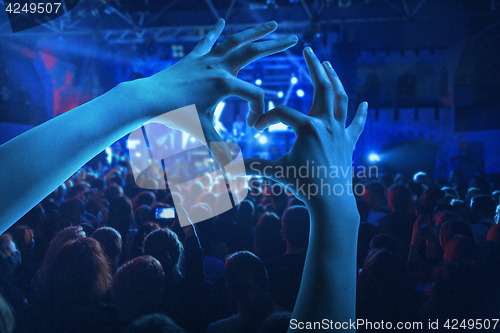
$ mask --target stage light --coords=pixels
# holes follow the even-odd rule
[[[368,160],[371,162],[379,162],[380,160],[380,159],[379,155],[375,153],[372,153],[368,156]]]
[[[303,90],[302,89],[298,89],[296,92],[297,96],[301,98],[304,97],[305,94]]]
[[[182,132],[182,149],[186,149],[186,145],[187,146],[190,135],[188,133],[184,132]]]
[[[254,135],[255,138],[259,138],[260,137],[260,133],[258,133]]]
[[[224,132],[226,131],[226,130],[222,123],[221,123],[219,119],[220,119],[222,113],[225,106],[225,102],[221,101],[223,102],[219,102],[214,112],[214,127],[216,131],[217,131],[219,135]]]
[[[275,105],[274,105],[273,101],[269,101],[268,104],[268,110],[274,109]]]
[[[258,139],[259,143],[263,145],[267,143],[267,141],[268,141],[266,136],[260,136]]]
[[[141,154],[138,152],[136,152],[135,156],[139,158],[141,157]]]
[[[256,85],[260,86],[262,84],[262,80],[260,79],[256,79],[255,82]]]
[[[127,149],[132,150],[132,149],[136,149],[137,145],[141,144],[139,140],[128,139],[126,145]]]
[[[278,98],[282,98],[284,95],[285,94],[281,91],[280,90],[277,94]]]
[[[194,137],[191,137],[190,140],[193,144],[196,140]]]
[[[288,126],[280,122],[281,123],[274,124],[269,126],[268,130],[270,131],[268,132],[283,132],[288,131]]]
[[[107,147],[105,150],[105,151],[107,155],[106,160],[107,158],[108,163],[112,163],[112,151],[110,147]]]
[[[297,83],[298,81],[298,79],[294,76],[292,76],[291,81],[292,86],[293,85]]]

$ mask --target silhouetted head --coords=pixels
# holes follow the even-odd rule
[[[21,264],[21,254],[17,249],[15,244],[10,234],[6,233],[0,235],[0,275],[4,276],[4,274],[11,276],[19,265]]]
[[[41,300],[50,306],[64,309],[64,307],[94,305],[104,296],[111,286],[111,273],[109,264],[106,256],[102,248],[96,240],[86,237],[77,240],[68,242],[57,253],[53,263],[47,270],[41,281]]]
[[[132,241],[130,248],[130,258],[134,258],[143,254],[144,241],[147,236],[152,232],[161,228],[158,224],[151,222],[146,222],[139,227]]]
[[[473,198],[477,196],[483,195],[483,192],[478,188],[472,187],[467,190],[467,191],[465,199],[466,203],[470,204]]]
[[[105,189],[104,194],[104,198],[109,202],[114,198],[116,197],[123,196],[123,192],[122,188],[117,185],[113,184],[112,184]]]
[[[393,175],[389,174],[382,174],[380,177],[380,181],[383,186],[385,190],[389,188],[393,185],[395,180]]]
[[[392,253],[385,249],[376,250],[376,251],[367,257],[358,278],[358,285],[359,293],[358,297],[365,298],[365,300],[375,297],[370,301],[381,301],[377,296],[387,295],[388,296],[401,288],[404,288],[407,281],[407,275],[405,265]]]
[[[14,315],[13,310],[10,305],[4,298],[0,293],[0,332],[3,333],[10,333],[14,331],[15,325],[15,319]]]
[[[154,193],[150,191],[144,191],[140,193],[139,193],[134,202],[134,208],[136,209],[141,206],[144,205],[151,207],[152,207],[155,202],[156,198]]]
[[[132,205],[129,199],[125,197],[119,196],[111,199],[108,211],[108,220],[107,224],[115,229],[121,233],[123,239],[124,238],[129,229],[131,222],[132,224],[133,218]]]
[[[290,324],[291,319],[291,313],[284,311],[278,311],[280,312],[275,312],[270,315],[266,319],[262,324],[259,329],[258,333],[286,333]]]
[[[385,191],[383,186],[381,182],[375,181],[371,181],[365,185],[365,190],[363,193],[362,198],[372,209],[381,207],[384,201]]]
[[[186,333],[186,331],[175,323],[174,321],[167,316],[163,314],[154,313],[154,314],[145,315],[138,318],[131,323],[126,329],[123,333]]]
[[[267,286],[267,272],[263,262],[256,256],[250,252],[246,251],[242,251],[231,255],[227,260],[225,265],[226,271],[227,284],[230,292],[235,296],[238,301],[243,303],[253,299],[255,297],[265,294]]]
[[[70,226],[75,226],[80,224],[84,222],[85,205],[83,201],[76,198],[71,199],[67,200],[61,204],[60,208],[59,223],[59,230],[63,229]]]
[[[490,242],[495,242],[500,243],[500,225],[498,224],[494,224],[496,225],[491,226],[488,232],[487,237],[487,241]]]
[[[462,235],[456,235],[447,241],[444,251],[443,259],[448,262],[464,262],[468,261],[473,260],[476,254],[476,249],[474,241],[470,238]]]
[[[371,240],[370,245],[370,249],[373,250],[385,249],[389,251],[394,254],[396,254],[398,250],[398,243],[395,238],[389,235],[385,234],[380,234],[378,235],[377,235]]]
[[[254,215],[255,211],[253,202],[249,200],[244,200],[238,205],[235,218],[236,223],[242,225],[248,226],[252,226],[253,223],[254,225]]]
[[[75,198],[80,200],[85,203],[89,200],[92,194],[92,192],[89,184],[85,183],[81,182],[83,183],[78,183],[68,189],[66,195],[66,199],[71,199]]]
[[[142,205],[138,207],[137,207],[134,212],[135,221],[136,221],[138,227],[139,227],[144,223],[151,220],[150,219],[151,211],[151,207],[147,205]]]
[[[109,227],[103,227],[98,229],[92,234],[92,238],[96,239],[100,244],[109,260],[112,263],[116,262],[122,251],[122,238],[120,234],[114,229]]]
[[[126,320],[132,320],[142,315],[149,314],[159,310],[158,308],[163,296],[164,273],[160,262],[151,256],[141,256],[131,260],[120,267],[114,275],[112,287],[112,295],[114,302],[119,314]]]
[[[394,185],[389,188],[388,193],[388,203],[389,207],[393,212],[396,211],[408,212],[410,208],[411,202],[411,192],[407,186],[399,184],[398,185]]]
[[[287,242],[287,246],[293,249],[298,251],[302,251],[306,249],[309,241],[310,219],[308,209],[302,206],[293,206],[285,210],[282,220],[282,235],[283,239]]]
[[[85,237],[86,235],[82,228],[79,226],[73,226],[64,229],[58,232],[51,241],[45,255],[44,260],[37,274],[41,278],[45,273],[47,269],[51,266],[54,261],[57,254],[64,245],[69,242]]]
[[[152,256],[160,262],[162,266],[166,276],[170,280],[173,276],[173,270],[178,264],[183,253],[183,247],[176,234],[169,229],[162,229],[151,232],[144,241],[144,254]]]
[[[256,228],[255,245],[255,254],[263,260],[266,260],[282,254],[286,251],[286,245],[281,235],[281,231],[282,227],[281,222],[277,215],[273,213],[268,213],[266,212],[259,221]]]
[[[413,181],[415,181],[415,182],[423,185],[426,187],[430,187],[432,184],[432,180],[430,176],[427,173],[420,171],[416,173],[415,173],[413,177]]]
[[[474,223],[477,223],[484,219],[492,219],[495,217],[496,209],[497,205],[491,197],[486,195],[481,195],[474,197],[471,201],[471,215]]]
[[[455,220],[451,220],[446,222],[442,223],[439,239],[441,247],[444,249],[446,248],[446,243],[453,237],[457,235],[462,235],[474,240],[471,226],[467,223],[462,221]]]

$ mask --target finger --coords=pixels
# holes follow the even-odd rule
[[[227,57],[227,64],[231,67],[231,72],[235,70],[236,71],[246,66],[252,62],[263,57],[283,51],[297,44],[298,40],[297,36],[291,36],[284,38],[254,43],[250,43],[230,53]]]
[[[362,102],[358,107],[355,117],[350,125],[347,130],[349,134],[353,140],[353,142],[357,142],[358,139],[362,132],[363,131],[367,116],[368,104],[367,102]]]
[[[213,157],[219,166],[223,172],[225,166],[231,163],[232,159],[231,152],[223,140],[215,129],[211,120],[207,116],[200,115],[200,120],[207,144],[207,148],[211,151]]]
[[[332,86],[334,93],[334,104],[333,108],[334,112],[334,117],[339,121],[345,126],[346,119],[347,117],[348,97],[343,86],[343,85],[334,69],[329,61],[325,61],[323,64]]]
[[[296,110],[291,108],[284,105],[280,105],[275,108],[265,113],[258,121],[255,126],[255,130],[263,130],[269,126],[281,122],[290,127],[297,133],[301,125],[307,120],[307,116]]]
[[[225,24],[224,19],[220,18],[214,26],[199,42],[191,52],[199,55],[203,55],[209,52],[220,35],[224,28]]]
[[[333,92],[332,85],[322,65],[313,51],[311,47],[306,47],[304,50],[304,58],[308,68],[312,83],[314,87],[313,102],[313,107],[311,108],[310,115],[327,114],[332,116],[333,108],[332,102],[333,96]]]
[[[249,109],[247,117],[247,124],[249,127],[253,127],[257,121],[262,115],[264,111],[264,90],[245,81],[238,79],[233,76],[230,76],[227,83],[229,90],[228,96],[236,96],[248,101]]]
[[[241,32],[230,36],[221,43],[212,51],[214,55],[223,56],[243,45],[247,43],[250,43],[263,37],[269,34],[277,29],[277,24],[274,20],[261,25]]]

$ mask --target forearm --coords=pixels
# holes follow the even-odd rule
[[[343,197],[327,201],[310,209],[311,223],[310,238],[300,291],[292,317],[298,321],[311,322],[320,322],[325,319],[335,322],[347,322],[355,320],[356,276],[356,260],[357,238],[359,223],[359,216],[353,198]]]
[[[149,116],[137,95],[136,85],[135,81],[121,84],[105,94],[87,103],[69,111],[28,131],[0,146],[0,155],[2,159],[0,166],[0,201],[2,205],[0,212],[0,232],[4,231],[67,179],[77,170],[89,160],[112,143],[141,125]]]

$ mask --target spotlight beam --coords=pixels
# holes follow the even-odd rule
[[[221,16],[218,13],[211,0],[205,0],[205,2],[214,16],[217,21]]]

